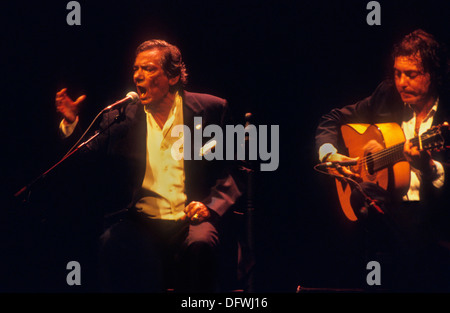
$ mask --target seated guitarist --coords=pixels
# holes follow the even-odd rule
[[[447,184],[443,162],[438,160],[430,151],[422,151],[409,140],[429,130],[432,126],[446,121],[446,99],[443,91],[446,63],[441,46],[432,35],[422,30],[416,30],[403,38],[393,49],[393,77],[382,82],[376,89],[372,95],[354,104],[332,110],[321,117],[316,132],[316,142],[320,162],[339,162],[351,160],[341,149],[340,126],[350,123],[396,123],[401,126],[406,139],[403,149],[404,158],[411,164],[410,188],[393,207],[392,195],[374,184],[365,182],[360,184],[365,195],[369,195],[371,199],[379,200],[378,204],[383,210],[383,224],[389,219],[391,234],[404,234],[394,241],[400,245],[393,246],[393,252],[406,251],[402,260],[396,257],[400,264],[398,269],[404,269],[412,264],[411,254],[420,259],[418,250],[425,251],[422,247],[429,247],[433,232],[436,228],[427,224],[430,212],[438,209],[430,206],[431,201],[436,200],[434,196],[424,205],[427,194],[443,191]],[[366,205],[366,198],[356,188],[351,195],[352,208],[357,212]],[[435,280],[431,280],[430,285],[418,284],[409,284],[408,289],[417,287],[426,288],[445,288],[450,291],[450,277],[438,286]],[[358,179],[358,174],[352,172],[350,167],[340,167],[340,173]],[[373,152],[382,148],[377,142],[368,142],[365,148]],[[380,215],[378,211],[369,209],[367,219],[378,220]],[[419,278],[422,269],[414,268],[412,276]],[[390,243],[395,239],[387,236]],[[376,229],[380,229],[380,225],[372,226]],[[445,224],[443,228],[448,228],[450,224]],[[438,259],[437,264],[444,264]],[[437,200],[432,206],[438,205]],[[444,222],[438,218],[440,224]],[[448,269],[450,264],[445,264]],[[412,278],[410,271],[408,276]]]

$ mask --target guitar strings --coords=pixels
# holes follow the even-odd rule
[[[375,152],[368,156],[363,157],[361,160],[365,160],[369,158],[373,161],[376,161],[384,158],[389,155],[391,155],[397,152],[398,153],[403,152],[403,150],[399,148],[403,148],[404,142],[386,148],[381,151]],[[422,136],[422,140],[423,142],[431,138],[433,136],[427,136],[429,137]],[[418,139],[417,137],[412,139],[411,140],[412,144],[417,144]]]
[[[361,158],[358,163],[374,162],[373,163],[377,162],[381,163],[379,167],[381,168],[390,163],[394,160],[401,160],[403,157],[403,150],[404,142],[389,147],[377,152],[372,153]],[[422,143],[426,143],[429,140],[436,136],[436,133],[431,134],[428,132],[420,136]],[[416,146],[419,139],[420,138],[416,137],[410,140]],[[386,161],[383,163],[379,161]]]
[[[362,158],[361,161],[366,161],[368,158],[372,161],[378,161],[384,159],[388,156],[391,156],[397,154],[395,153],[402,155],[404,143],[400,143],[395,145],[394,145],[384,149],[381,151],[375,152],[369,155]],[[433,137],[434,136],[422,136],[422,141],[424,142]],[[418,138],[417,137],[410,140],[413,144],[417,145]]]

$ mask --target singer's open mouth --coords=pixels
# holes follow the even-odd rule
[[[145,97],[147,94],[147,89],[145,87],[141,86],[137,86],[137,91],[138,89],[139,96],[141,99],[145,98]]]

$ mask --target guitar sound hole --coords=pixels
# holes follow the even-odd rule
[[[374,168],[374,159],[373,161],[372,153],[368,153],[366,156],[366,169],[369,174],[372,175],[375,173]]]

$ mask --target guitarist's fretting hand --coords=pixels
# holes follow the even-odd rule
[[[432,176],[436,174],[436,166],[434,162],[431,157],[431,152],[428,150],[424,150],[420,151],[417,146],[415,146],[408,140],[406,140],[404,146],[403,153],[406,159],[410,164],[413,167],[419,170],[424,175]]]

